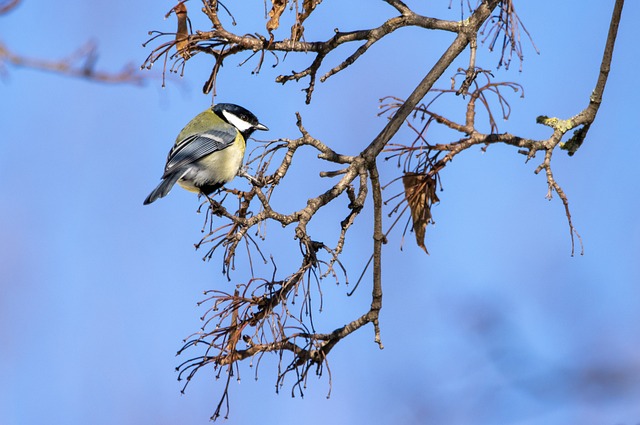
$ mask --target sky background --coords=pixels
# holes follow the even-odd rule
[[[560,199],[546,200],[546,178],[533,173],[541,158],[529,162],[507,146],[471,149],[458,157],[441,175],[444,189],[433,212],[437,225],[427,228],[428,257],[408,237],[401,251],[401,232],[393,233],[383,253],[382,351],[373,342],[373,329],[365,326],[331,351],[331,398],[327,376],[310,379],[305,398],[291,398],[289,385],[276,395],[274,357],[262,363],[257,381],[247,363],[241,367],[241,383],[231,383],[231,423],[384,424],[636,424],[640,422],[640,238],[638,174],[638,51],[640,4],[626,3],[603,105],[583,147],[571,158],[559,150],[554,157],[555,176],[569,197],[574,223],[583,238],[585,255],[572,257],[568,227]],[[210,369],[201,370],[183,396],[174,368],[188,356],[175,357],[183,339],[197,330],[206,307],[196,306],[205,289],[230,289],[248,276],[240,269],[229,283],[220,273],[220,257],[206,263],[192,245],[200,239],[203,220],[196,195],[178,189],[149,207],[141,203],[158,182],[168,150],[183,125],[212,102],[200,89],[211,69],[212,59],[200,54],[189,61],[184,79],[172,78],[161,88],[159,66],[151,70],[145,86],[105,85],[4,65],[0,72],[0,424],[207,424],[223,388]],[[299,110],[310,133],[344,154],[358,154],[387,122],[376,115],[381,96],[406,97],[451,40],[451,34],[402,29],[375,46],[352,67],[317,86],[311,106],[304,105],[304,82],[275,85],[275,76],[306,67],[314,57],[290,55],[273,70],[269,61],[258,75],[251,75],[256,60],[238,68],[239,58],[229,59],[219,75],[217,100],[246,105],[271,131],[255,136],[272,139],[297,137],[294,113]],[[495,71],[496,79],[515,81],[525,86],[525,98],[511,96],[512,115],[499,129],[532,138],[548,138],[549,130],[534,123],[538,114],[568,118],[585,107],[595,82],[613,5],[613,0],[578,5],[574,2],[516,2],[516,7],[541,54],[524,39],[524,70]],[[99,43],[98,69],[115,72],[128,63],[139,67],[151,49],[142,47],[149,30],[174,31],[176,18],[162,19],[174,3],[145,0],[134,2],[43,2],[24,0],[18,8],[1,17],[0,40],[16,53],[47,59],[63,58],[90,39]],[[323,3],[306,23],[308,40],[329,38],[334,28],[346,31],[377,25],[395,12],[381,1],[344,4]],[[342,325],[365,311],[370,291],[367,279],[354,297],[346,297],[348,287],[325,282],[325,311],[314,316],[328,327]],[[298,209],[325,184],[317,178],[318,167],[310,153],[295,166],[277,203],[286,210]],[[370,215],[364,214],[350,234],[343,259],[354,282],[371,252]],[[238,20],[237,33],[265,32],[261,0],[243,7],[229,4]],[[460,9],[443,0],[416,8],[426,15],[458,20]],[[342,47],[326,59],[324,71],[345,59],[354,47]],[[444,115],[462,117],[461,99],[441,102]],[[197,12],[198,2],[189,2],[194,29],[210,28]],[[270,234],[278,247],[293,242],[289,229]],[[480,66],[495,66],[499,56],[481,48]],[[318,233],[333,230],[335,218],[327,216],[311,230]],[[450,76],[467,61],[461,57],[436,86],[448,88]],[[380,169],[386,183],[398,173],[392,162]],[[411,132],[403,128],[394,141],[410,141]],[[384,192],[385,199],[401,190],[396,184]],[[280,255],[283,274],[288,266],[286,255]],[[237,178],[231,186],[243,187],[247,182]]]

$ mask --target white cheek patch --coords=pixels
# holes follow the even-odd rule
[[[247,130],[253,126],[252,124],[227,111],[223,110],[222,113],[229,123],[236,127],[238,130],[242,132]]]

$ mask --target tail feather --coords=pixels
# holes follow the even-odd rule
[[[180,177],[180,173],[174,173],[170,175],[165,177],[164,177],[160,184],[150,193],[142,204],[147,205],[162,197],[166,196],[170,191]]]

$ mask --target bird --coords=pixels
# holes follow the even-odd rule
[[[187,191],[208,195],[222,187],[236,176],[242,164],[247,140],[255,130],[267,131],[268,127],[260,123],[255,115],[243,107],[229,103],[218,103],[197,115],[179,132],[174,145],[168,154],[162,180],[158,186],[148,195],[142,204],[147,205],[168,194],[176,182]]]

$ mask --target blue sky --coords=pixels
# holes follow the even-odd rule
[[[426,229],[430,257],[413,245],[411,234],[400,251],[401,235],[394,233],[384,248],[382,334],[385,350],[374,345],[372,328],[361,329],[333,350],[330,363],[333,380],[330,400],[327,379],[311,380],[305,398],[291,399],[288,386],[275,395],[275,362],[266,360],[256,382],[247,364],[241,370],[241,384],[232,383],[230,423],[273,422],[406,424],[631,424],[640,421],[637,353],[640,348],[640,243],[637,130],[637,52],[639,4],[627,1],[603,105],[583,147],[572,159],[558,151],[554,158],[555,176],[569,196],[575,226],[583,238],[586,255],[571,257],[569,233],[560,200],[545,201],[545,177],[533,173],[540,157],[526,164],[513,148],[499,146],[463,153],[442,174],[444,189],[433,212],[437,224]],[[239,270],[230,284],[220,273],[219,260],[206,263],[192,245],[200,239],[203,216],[196,214],[199,202],[193,194],[180,190],[146,208],[141,201],[158,182],[167,152],[182,126],[212,101],[199,91],[211,68],[210,58],[199,55],[189,62],[184,79],[171,79],[162,90],[155,67],[144,87],[103,85],[30,70],[3,67],[0,91],[0,424],[207,424],[223,385],[204,369],[182,396],[174,367],[186,358],[174,357],[183,339],[199,328],[204,308],[195,306],[206,289],[227,289],[247,276]],[[378,45],[350,69],[317,86],[311,106],[304,105],[304,83],[274,84],[275,75],[304,67],[313,57],[291,55],[275,69],[266,65],[258,76],[232,58],[220,72],[217,100],[238,103],[252,110],[271,130],[259,137],[297,138],[294,113],[299,110],[310,133],[345,154],[357,154],[382,128],[385,119],[377,117],[378,99],[386,95],[407,96],[452,37],[431,32],[400,31]],[[546,137],[549,130],[534,123],[536,115],[570,117],[585,106],[596,79],[613,0],[578,7],[570,2],[515,5],[542,54],[537,55],[526,41],[524,70],[496,71],[496,78],[522,83],[526,98],[512,97],[512,119],[499,123],[501,130],[531,137]],[[99,42],[99,69],[117,71],[127,62],[139,66],[150,51],[141,47],[149,30],[174,31],[174,19],[162,20],[173,2],[67,2],[64,10],[55,3],[28,0],[1,19],[0,40],[19,54],[52,59],[62,58],[90,39]],[[346,17],[324,2],[306,26],[308,39],[330,37],[320,23],[346,31],[377,23],[394,12],[382,2],[374,2],[364,15],[355,2]],[[330,284],[325,290],[325,311],[316,315],[325,323],[339,326],[365,311],[369,289],[364,286],[354,297],[346,298],[347,287]],[[308,154],[296,168],[278,202],[289,210],[303,205],[319,168]],[[354,281],[371,251],[370,216],[364,215],[350,236],[344,259]],[[240,33],[262,29],[262,2],[256,2],[258,12],[234,9]],[[425,6],[420,12],[456,20],[460,11],[441,5]],[[331,67],[351,52],[347,46],[326,59]],[[484,68],[496,64],[498,57],[483,50],[480,57]],[[272,231],[277,244],[292,242],[291,233]],[[445,113],[461,116],[460,103],[443,104]],[[389,162],[380,171],[388,182],[398,171]],[[205,21],[191,12],[195,28],[207,29]],[[319,233],[335,224],[322,220],[314,230]],[[405,128],[395,141],[407,140],[412,134]],[[453,67],[437,85],[447,87]]]

